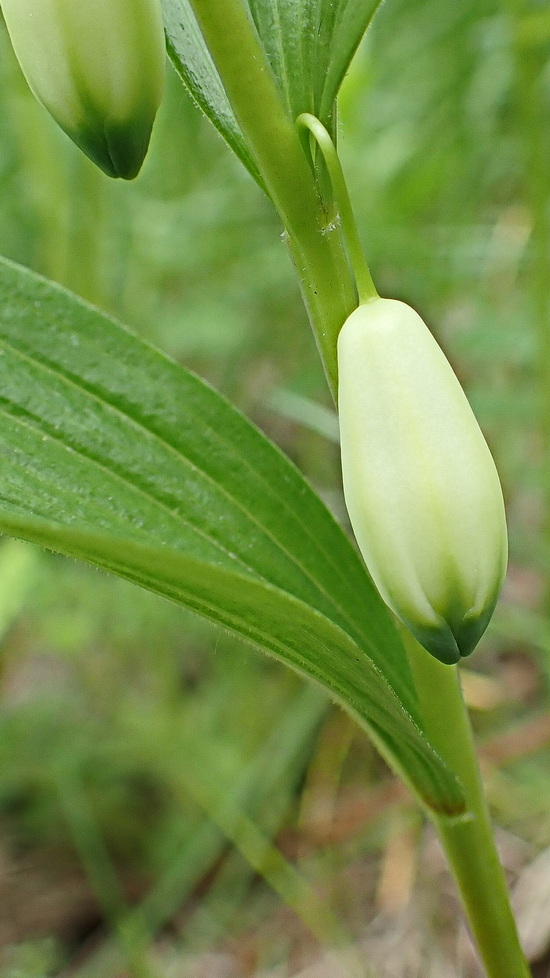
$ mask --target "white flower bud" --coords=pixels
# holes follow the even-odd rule
[[[110,176],[130,179],[137,175],[146,153],[153,123],[163,92],[165,65],[163,22],[159,0],[1,0],[2,10],[15,52],[31,89],[61,127],[88,156]]]
[[[507,534],[502,492],[494,461],[464,393],[448,361],[420,316],[410,307],[396,300],[376,299],[357,308],[343,326],[338,340],[339,406],[344,494],[352,526],[366,565],[383,599],[425,648],[444,663],[453,663],[472,652],[489,622],[505,576],[507,560]]]

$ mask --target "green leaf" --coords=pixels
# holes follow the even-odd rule
[[[0,530],[94,563],[191,608],[263,648],[322,685],[362,721],[385,754],[431,807],[450,812],[462,810],[459,786],[422,735],[408,662],[393,624],[351,544],[321,502],[289,461],[258,431],[214,390],[93,308],[62,289],[4,260],[0,261],[0,440],[3,462],[0,472]]]
[[[162,0],[168,52],[175,67],[197,104],[204,112],[258,183],[263,188],[262,181],[227,97],[218,73],[209,53],[188,0]]]
[[[337,0],[337,10],[330,40],[327,44],[329,50],[323,87],[319,100],[318,117],[327,124],[330,119],[340,87],[354,55],[382,0]],[[319,0],[325,8],[331,6],[331,0]]]
[[[319,118],[325,126],[332,128],[335,101],[339,88],[353,56],[381,0],[248,0],[250,10],[291,117],[295,119],[301,112],[310,112]]]

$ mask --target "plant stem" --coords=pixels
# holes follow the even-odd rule
[[[333,397],[337,395],[337,369],[336,342],[341,326],[358,303],[343,238],[332,203],[321,198],[293,121],[286,112],[262,47],[249,14],[240,0],[189,0],[242,131],[253,155],[270,196],[284,224],[303,295]]]
[[[477,759],[472,731],[462,695],[457,667],[443,664],[430,655],[413,639],[406,636],[405,640],[419,698],[427,735],[462,783],[468,803],[469,817],[453,820],[429,813],[440,838],[463,899],[470,925],[489,978],[530,978],[530,971],[521,948],[510,904],[506,880],[496,849]]]

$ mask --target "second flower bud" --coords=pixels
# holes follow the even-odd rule
[[[15,52],[31,89],[60,126],[93,161],[110,176],[131,179],[137,175],[147,152],[152,126],[163,92],[165,65],[164,34],[160,0],[1,0],[2,10]]]

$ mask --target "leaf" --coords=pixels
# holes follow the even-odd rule
[[[187,0],[162,0],[163,12],[169,54],[176,69],[197,104],[204,112],[258,183],[263,189],[263,183],[226,95],[223,85],[202,36],[195,17]]]
[[[315,115],[329,128],[333,127],[335,101],[341,84],[353,56],[379,5],[382,0],[246,0],[280,91],[290,116],[294,120],[301,112],[309,112]]]
[[[323,685],[366,725],[380,747],[431,807],[453,812],[462,810],[459,786],[422,735],[408,664],[393,624],[349,540],[295,468],[261,433],[206,384],[73,295],[2,259],[0,263],[0,435],[3,463],[0,473],[0,529],[70,555],[85,559],[172,599],[227,627]]]
[[[319,102],[319,119],[329,122],[340,87],[354,55],[382,0],[336,0],[338,6],[331,37],[323,87]],[[331,0],[320,0],[325,7],[331,5]]]
[[[353,56],[381,0],[247,0],[268,58],[291,117],[295,119],[301,112],[309,112],[317,116],[327,128],[332,126],[335,102],[339,88]]]

